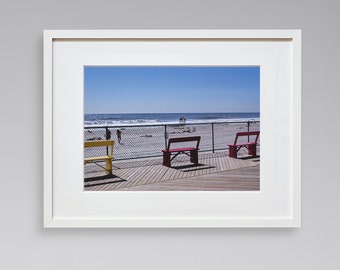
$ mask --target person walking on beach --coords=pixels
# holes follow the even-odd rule
[[[121,145],[121,130],[119,129],[117,129],[116,133],[119,145],[120,143]]]
[[[107,127],[106,129],[106,140],[110,140],[111,138],[111,132]]]

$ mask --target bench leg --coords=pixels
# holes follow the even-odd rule
[[[248,146],[248,154],[252,156],[256,156],[257,155],[256,150],[256,144],[252,144]]]
[[[191,150],[190,153],[190,159],[191,163],[193,163],[197,165],[198,163],[198,151],[196,150]]]
[[[233,158],[237,158],[237,154],[238,150],[237,152],[237,147],[235,146],[229,146],[229,157]]]
[[[171,153],[169,152],[163,152],[163,166],[171,167]]]
[[[105,171],[107,175],[112,174],[112,159],[106,159],[106,164]]]

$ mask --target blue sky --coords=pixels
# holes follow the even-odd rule
[[[260,67],[177,67],[145,67],[137,66],[133,67],[97,66],[87,66],[84,70],[84,110],[86,114],[95,113],[169,113],[184,112],[259,112],[260,100]]]

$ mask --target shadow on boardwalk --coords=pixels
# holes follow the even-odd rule
[[[113,161],[113,175],[103,175],[103,170],[95,165],[85,165],[84,191],[89,191],[196,191],[258,191],[260,187],[259,157],[250,158],[245,155],[242,158],[242,152],[239,159],[229,158],[227,152],[219,152],[217,153],[199,153],[199,165],[191,164],[187,156],[183,155],[177,157],[173,160],[171,169],[162,165],[162,157],[119,161]]]
[[[120,183],[126,181],[113,174],[108,174],[110,175],[105,175],[95,176],[84,178],[84,185],[85,189],[90,187],[101,186],[111,184],[115,184]]]

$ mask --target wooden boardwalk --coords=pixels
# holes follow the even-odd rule
[[[256,190],[260,190],[259,169],[259,158],[241,158],[237,159],[229,158],[227,152],[219,152],[217,153],[199,153],[199,165],[194,165],[189,162],[189,158],[185,155],[180,155],[173,160],[171,168],[162,166],[162,157],[120,161],[113,161],[113,175],[108,176],[103,173],[103,169],[93,164],[85,166],[85,174],[84,191],[173,191],[235,191]]]

